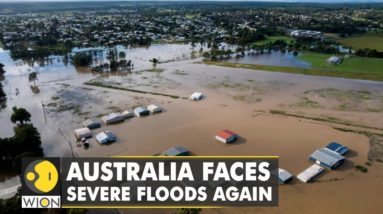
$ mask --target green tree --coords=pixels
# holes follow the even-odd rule
[[[43,149],[41,147],[41,138],[40,134],[36,128],[31,124],[26,124],[22,126],[17,126],[13,129],[15,134],[13,138],[14,138],[14,143],[23,149],[18,153],[22,156],[36,157],[40,157],[44,155],[43,153]],[[23,154],[26,153],[28,154]]]
[[[12,108],[13,112],[10,119],[12,123],[17,123],[17,121],[20,125],[24,125],[25,123],[30,121],[31,115],[26,109],[22,108],[18,108],[15,106]]]
[[[33,72],[29,73],[29,74],[28,78],[31,83],[33,80],[34,84],[34,86],[35,84],[36,86],[35,81],[38,79],[37,72]]]
[[[2,83],[0,81],[0,108],[5,108],[6,106],[6,102],[7,100],[6,95],[4,91]]]
[[[153,66],[156,66],[159,61],[157,58],[153,58],[153,59],[148,60],[153,63]]]
[[[72,57],[72,61],[74,65],[79,66],[87,66],[91,64],[93,59],[92,56],[92,54],[84,53],[86,52],[80,52],[82,53],[77,53]]]
[[[122,58],[123,60],[126,56],[126,53],[124,51],[120,51],[122,52],[119,52],[119,56],[120,60]]]
[[[5,74],[4,65],[5,64],[0,63],[0,74],[1,76]]]

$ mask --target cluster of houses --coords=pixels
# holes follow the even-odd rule
[[[36,45],[42,38],[48,37],[62,44],[70,43],[76,46],[81,46],[85,47],[90,46],[96,43],[100,45],[110,45],[145,42],[146,43],[152,40],[184,41],[186,35],[197,35],[206,36],[218,31],[219,28],[214,26],[213,21],[207,17],[198,16],[192,19],[188,19],[180,15],[170,15],[164,16],[146,17],[134,10],[122,10],[120,11],[104,11],[104,14],[90,12],[74,13],[74,15],[65,15],[39,16],[35,14],[29,14],[6,16],[0,16],[0,34],[3,34],[4,45],[9,48],[13,48],[26,43],[30,46]]]

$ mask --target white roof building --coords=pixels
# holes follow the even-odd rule
[[[124,120],[125,119],[122,115],[121,113],[111,113],[111,114],[104,116],[101,118],[104,123],[107,124],[111,124],[120,122]]]
[[[195,92],[188,98],[191,100],[198,101],[202,99],[203,98],[203,94],[200,92]]]
[[[132,111],[126,111],[128,110],[125,111],[121,113],[124,118],[129,118],[134,117],[134,112]]]
[[[92,137],[92,133],[90,129],[85,127],[86,128],[81,128],[74,130],[75,138],[76,136],[77,140],[79,140],[83,138],[90,138]]]
[[[163,111],[164,110],[160,107],[156,105],[152,104],[147,107],[147,108],[152,114],[157,113],[159,113]]]
[[[316,164],[313,164],[312,166],[308,168],[304,171],[296,176],[298,177],[297,178],[303,182],[307,183],[308,182],[315,177],[320,174],[324,171],[324,168]]]

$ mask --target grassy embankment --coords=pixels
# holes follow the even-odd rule
[[[133,93],[149,94],[153,95],[169,97],[174,99],[178,99],[182,98],[183,99],[187,99],[187,98],[176,95],[167,94],[163,93],[146,91],[139,90],[122,87],[113,85],[105,84],[104,83],[93,80],[91,80],[83,84],[88,85],[100,87],[113,89],[126,91],[135,92]]]
[[[266,37],[266,39],[259,41],[258,41],[252,44],[259,45],[264,45],[270,42],[272,43],[278,40],[282,40],[286,42],[288,44],[290,44],[293,40],[294,42],[294,38],[286,36],[270,36]]]
[[[351,47],[354,49],[363,49],[367,48],[371,49],[375,49],[378,51],[383,51],[383,33],[379,33],[373,34],[374,33],[371,33],[367,34],[357,35],[355,36],[337,39],[338,42],[347,47]]]
[[[227,67],[242,68],[275,72],[280,72],[310,75],[338,77],[353,79],[359,79],[370,80],[383,81],[383,59],[373,58],[353,57],[345,58],[341,64],[336,66],[327,64],[326,60],[332,55],[324,54],[312,53],[308,52],[300,55],[299,58],[312,64],[311,68],[286,67],[280,66],[261,65],[255,64],[244,64],[234,63],[219,61],[204,61],[205,64],[223,66]]]

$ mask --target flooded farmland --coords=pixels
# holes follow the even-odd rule
[[[201,64],[201,58],[191,57],[192,49],[190,45],[163,45],[159,47],[126,49],[126,58],[131,60],[135,65],[134,70],[111,73],[92,73],[86,68],[76,68],[69,63],[65,65],[59,57],[52,57],[50,63],[29,65],[21,62],[13,62],[8,52],[0,51],[0,61],[5,63],[7,72],[4,84],[8,99],[7,108],[0,111],[0,137],[12,136],[12,125],[9,120],[12,106],[16,105],[27,109],[32,115],[32,121],[41,133],[44,151],[47,156],[72,156],[85,157],[125,155],[153,155],[164,151],[174,146],[185,146],[195,155],[280,155],[280,166],[296,175],[311,165],[307,157],[315,150],[332,141],[337,141],[349,147],[351,151],[344,166],[336,171],[328,171],[311,184],[304,184],[295,180],[291,185],[280,187],[280,208],[266,210],[259,208],[240,208],[245,212],[256,212],[281,213],[285,210],[295,213],[332,212],[335,197],[344,208],[343,213],[359,207],[359,203],[371,203],[375,205],[365,209],[371,213],[379,213],[383,208],[378,199],[383,191],[383,165],[379,160],[380,152],[371,157],[372,149],[383,148],[382,141],[371,142],[371,135],[381,136],[383,132],[383,83],[379,82],[326,77],[311,76],[230,68]],[[109,145],[99,145],[92,137],[89,150],[77,146],[73,130],[80,127],[83,120],[90,118],[99,118],[107,113],[131,110],[138,105],[157,104],[166,110],[162,113],[142,118],[131,118],[122,123],[105,126],[92,132],[95,134],[103,130],[110,130],[118,136],[117,142]],[[228,145],[222,144],[214,140],[214,135],[221,129],[229,129],[238,133],[240,137],[237,143]],[[37,84],[41,93],[34,94],[31,90],[27,74],[32,71],[39,71]],[[206,97],[201,102],[192,102],[185,98],[195,91],[201,91]],[[362,173],[355,170],[355,165],[363,165],[373,160],[368,173]],[[231,209],[202,210],[207,213],[230,213]],[[160,57],[163,62],[154,67],[148,60],[154,57]],[[367,198],[352,195],[374,195]],[[301,206],[291,202],[300,201]],[[170,209],[161,212],[172,213]],[[328,202],[323,205],[317,201]]]

